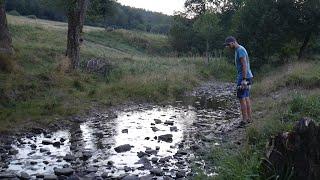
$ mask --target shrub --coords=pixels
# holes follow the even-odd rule
[[[12,10],[8,12],[9,15],[18,16],[20,16],[20,13],[19,12],[15,10]]]
[[[34,15],[29,15],[25,17],[32,19],[36,19],[38,18]]]

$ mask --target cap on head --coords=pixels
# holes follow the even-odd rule
[[[230,44],[231,43],[236,42],[236,38],[232,36],[228,36],[225,40],[224,46],[226,46]]]

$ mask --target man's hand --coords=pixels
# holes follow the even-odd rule
[[[245,79],[243,81],[242,79],[241,85],[241,89],[247,89],[248,87],[249,82]]]

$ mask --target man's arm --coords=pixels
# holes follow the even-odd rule
[[[242,65],[242,77],[243,75],[242,79],[245,80],[247,79],[246,75],[247,77],[247,65],[245,57],[242,57],[241,56],[240,61]]]

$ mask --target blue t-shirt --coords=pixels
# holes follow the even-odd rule
[[[247,72],[246,78],[253,78],[253,75],[251,71],[250,66],[249,58],[248,54],[246,50],[243,46],[239,46],[235,51],[235,63],[237,70],[237,83],[241,82],[243,78],[242,71],[242,64],[240,59],[243,57],[246,60]]]

